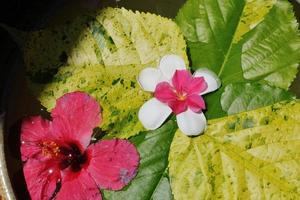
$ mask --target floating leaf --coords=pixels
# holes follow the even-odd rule
[[[57,72],[60,66],[68,64],[69,65],[76,65],[96,64],[103,63],[102,58],[97,55],[96,44],[87,27],[86,23],[90,20],[86,15],[71,22],[69,21],[60,26],[50,27],[48,29],[27,33],[27,38],[22,49],[24,61],[26,66],[26,71],[30,81],[34,83],[47,83],[51,82],[53,77]]]
[[[134,12],[124,9],[112,8],[108,8],[95,13],[91,13],[71,21],[67,21],[65,24],[30,33],[23,47],[24,58],[28,74],[33,82],[40,83],[51,82],[53,77],[62,65],[68,65],[77,66],[101,64],[107,66],[140,65],[150,64],[166,54],[177,54],[187,60],[185,52],[185,42],[178,26],[172,20],[155,15],[144,13]]]
[[[207,95],[206,101],[208,110],[206,116],[211,119],[227,115],[221,109],[220,99],[226,85],[239,82],[257,82],[271,85],[287,90],[296,75],[298,64],[300,57],[300,41],[298,31],[298,25],[294,16],[292,7],[288,1],[282,0],[272,1],[274,0],[226,0],[222,1],[216,0],[209,1],[203,0],[188,0],[179,12],[176,18],[177,22],[181,28],[187,40],[192,62],[193,68],[195,70],[202,67],[206,67],[212,70],[220,77],[223,87],[217,92]]]
[[[119,66],[106,68],[101,65],[96,65],[92,66],[74,67],[75,66],[62,67],[59,72],[55,76],[53,82],[44,86],[39,98],[43,105],[45,105],[50,111],[55,105],[56,99],[66,93],[76,91],[84,91],[95,97],[101,106],[103,117],[103,121],[100,127],[104,131],[108,132],[111,137],[117,136],[121,138],[127,138],[138,133],[144,129],[137,117],[137,113],[141,105],[151,97],[150,93],[143,91],[139,86],[136,80],[137,74],[144,68],[141,66]]]
[[[141,159],[137,176],[133,179],[131,183],[121,191],[104,191],[104,199],[115,200],[125,199],[128,200],[144,199],[163,200],[171,200],[173,199],[168,178],[166,174],[167,169],[168,165],[168,157],[170,146],[177,128],[175,121],[169,121],[163,126],[155,131],[140,134],[130,139],[130,140],[137,148],[140,154]]]
[[[169,159],[170,165],[169,171],[172,189],[174,196],[176,200],[211,199],[298,199],[300,191],[300,154],[299,150],[300,146],[300,101],[293,101],[280,103],[270,106],[228,117],[209,121],[208,129],[203,136],[195,138],[187,137],[179,131],[176,133],[171,147]]]
[[[231,84],[226,86],[221,98],[221,103],[223,110],[227,112],[229,115],[234,114],[240,113],[240,112],[253,110],[258,107],[262,107],[274,104],[274,103],[279,102],[285,100],[291,100],[295,97],[291,93],[282,89],[260,84],[254,83],[240,83],[235,84]]]
[[[157,66],[159,58],[167,54],[175,53],[183,57],[188,63],[185,51],[185,43],[177,25],[169,19],[163,18],[155,15],[129,11],[124,9],[116,9],[108,8],[96,15],[94,20],[85,22],[90,24],[84,30],[85,37],[80,40],[80,45],[76,46],[72,49],[71,54],[63,55],[66,57],[65,62],[71,65],[58,68],[51,80],[49,84],[41,84],[31,81],[31,85],[42,104],[50,111],[55,105],[55,100],[66,93],[79,90],[84,91],[94,96],[100,104],[103,110],[103,122],[100,129],[109,133],[110,137],[114,137],[127,138],[144,130],[143,126],[139,121],[137,115],[139,108],[151,97],[149,93],[143,91],[139,86],[137,82],[137,76],[143,68],[150,66]],[[65,40],[71,40],[66,33],[50,34],[49,30],[42,30],[40,38],[37,32],[34,38],[37,39],[36,43],[44,41],[49,37],[52,37],[59,41],[62,34],[65,34]],[[35,74],[40,70],[45,70],[49,73],[50,68],[40,68],[44,66],[54,67],[42,59],[46,57],[41,56],[40,60],[46,63],[39,65],[34,64],[31,72]],[[49,46],[46,52],[55,53],[62,50],[58,47],[52,48]],[[72,30],[77,23],[75,23],[62,29],[73,33]],[[37,52],[38,48],[30,48],[30,52]],[[54,59],[57,58],[54,56],[48,56]],[[34,55],[29,59],[34,59]],[[65,47],[63,43],[61,47]],[[99,62],[103,64],[95,64]]]

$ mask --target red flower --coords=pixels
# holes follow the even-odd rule
[[[196,113],[200,112],[206,108],[205,103],[203,99],[200,94],[204,92],[207,88],[207,84],[203,77],[193,77],[189,71],[185,70],[176,70],[176,71],[172,79],[172,85],[167,82],[162,82],[157,85],[155,91],[154,96],[160,101],[167,104],[172,110],[177,115],[181,113],[186,111],[189,107],[192,111]]]
[[[120,190],[132,180],[136,175],[139,162],[139,156],[137,150],[131,143],[126,140],[115,139],[109,140],[103,140],[94,144],[90,144],[91,136],[95,127],[101,123],[101,109],[95,100],[86,94],[81,92],[73,92],[65,95],[57,100],[56,106],[51,112],[52,121],[47,120],[38,116],[27,119],[23,121],[21,132],[21,149],[22,159],[25,163],[23,169],[28,189],[33,200],[48,200],[54,198],[58,200],[70,199],[79,200],[83,199],[88,200],[102,199],[99,188],[115,190]]]

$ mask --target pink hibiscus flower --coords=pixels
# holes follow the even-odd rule
[[[114,190],[120,190],[132,180],[136,175],[139,162],[139,155],[134,145],[128,141],[119,139],[103,140],[93,144],[90,144],[93,129],[101,123],[101,109],[95,100],[87,94],[80,92],[73,92],[65,95],[57,100],[56,106],[51,112],[52,121],[47,120],[37,116],[24,120],[21,129],[21,151],[22,159],[25,163],[23,169],[28,189],[33,200],[44,200],[55,199],[59,200],[74,199],[79,200],[83,199],[88,200],[102,199],[99,188]]]

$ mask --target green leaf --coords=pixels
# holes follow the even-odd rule
[[[291,100],[295,97],[291,93],[282,89],[260,84],[254,83],[238,83],[236,84],[230,84],[226,86],[221,98],[221,103],[223,110],[227,112],[228,115],[235,114],[240,113],[240,112],[253,110],[257,108],[267,106],[285,100]]]
[[[137,176],[133,179],[131,183],[122,190],[120,191],[111,191],[105,190],[104,193],[104,199],[115,200],[125,199],[128,200],[144,199],[163,200],[171,200],[173,199],[168,178],[167,177],[166,173],[168,165],[168,157],[170,146],[177,128],[177,126],[175,122],[171,120],[159,129],[151,132],[146,133],[142,133],[130,139],[130,140],[137,148],[141,158],[140,162],[139,169]]]
[[[169,173],[173,193],[176,200],[211,199],[298,199],[300,191],[300,154],[299,150],[300,146],[300,101],[293,101],[280,103],[248,112],[235,115],[220,119],[209,121],[208,129],[203,136],[193,138],[187,137],[178,131],[175,135],[170,152],[169,160],[170,164]]]
[[[176,20],[186,38],[194,71],[195,70],[202,67],[206,67],[214,71],[220,78],[222,82],[222,87],[218,92],[207,95],[207,105],[208,109],[206,116],[211,119],[227,115],[221,109],[220,99],[226,85],[239,82],[255,82],[267,84],[285,89],[289,87],[296,75],[298,64],[300,57],[300,41],[298,31],[298,25],[293,13],[292,7],[288,1],[284,0],[252,0],[226,0],[222,1],[218,0],[188,0],[177,15]]]
[[[90,16],[71,23],[65,27],[58,27],[54,29],[47,30],[43,30],[33,34],[25,52],[25,58],[30,59],[26,62],[31,79],[30,84],[41,103],[50,111],[55,105],[56,99],[68,92],[78,91],[84,91],[95,97],[101,106],[103,111],[103,121],[101,125],[101,129],[109,134],[109,137],[127,138],[145,130],[138,118],[138,110],[147,100],[151,98],[151,94],[143,91],[137,82],[137,77],[141,70],[150,66],[158,66],[158,62],[162,56],[173,53],[182,56],[188,64],[186,50],[185,42],[176,23],[168,19],[155,15],[130,11],[123,9],[117,9],[107,8],[93,18]],[[71,41],[78,28],[82,31],[82,36],[78,42],[74,42],[71,50],[67,51],[66,41]],[[44,47],[46,51],[39,53],[46,40],[53,41],[58,43]],[[64,66],[60,66],[57,57],[51,54],[63,55],[60,60],[70,65]],[[46,82],[50,81],[47,85],[33,78],[36,76]],[[42,74],[50,74],[50,80],[46,79]]]

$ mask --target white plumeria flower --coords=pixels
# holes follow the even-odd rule
[[[138,116],[144,127],[149,130],[154,130],[160,127],[173,111],[176,115],[177,123],[180,130],[185,134],[189,136],[195,136],[201,134],[206,128],[206,119],[202,111],[205,109],[205,103],[201,95],[209,93],[216,90],[220,87],[221,83],[216,74],[205,68],[199,69],[192,75],[187,69],[184,61],[180,56],[174,55],[166,55],[161,60],[158,68],[146,68],[142,70],[138,78],[138,81],[143,90],[150,92],[154,92],[154,97],[148,101],[140,108]]]

